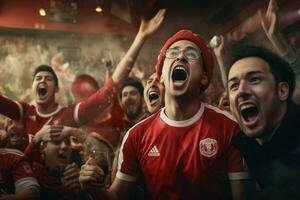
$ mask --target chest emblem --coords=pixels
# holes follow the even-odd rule
[[[36,116],[34,115],[30,115],[29,118],[34,122],[36,122]]]
[[[215,139],[208,138],[201,140],[199,143],[200,154],[206,157],[211,157],[217,154],[218,150],[218,145],[216,140]]]

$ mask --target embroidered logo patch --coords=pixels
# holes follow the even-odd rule
[[[206,157],[211,157],[217,154],[218,150],[218,145],[216,140],[215,139],[207,138],[202,140],[201,140],[199,144],[200,152],[200,154]]]
[[[30,115],[29,118],[30,119],[34,122],[36,122],[36,116],[34,115]]]

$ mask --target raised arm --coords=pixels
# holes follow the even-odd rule
[[[258,10],[258,14],[260,18],[261,24],[262,27],[266,35],[276,50],[293,68],[297,76],[299,76],[300,74],[300,59],[299,52],[288,43],[282,34],[279,27],[279,15],[278,8],[277,4],[275,0],[270,0],[269,3],[266,13],[264,13],[260,10]]]
[[[117,86],[121,86],[123,83],[127,78],[142,47],[147,38],[154,33],[159,27],[163,20],[164,19],[165,9],[162,9],[158,11],[158,12],[151,20],[147,21],[143,19],[142,18],[141,23],[139,29],[139,30],[132,44],[127,52],[118,65],[113,73],[112,77],[113,81]]]
[[[4,96],[0,93],[0,114],[4,115],[15,121],[19,121],[22,120],[22,115],[23,109],[22,105],[18,102],[12,100]]]
[[[227,77],[225,67],[224,61],[225,53],[224,49],[225,45],[225,39],[223,35],[221,35],[217,37],[219,41],[216,43],[220,43],[217,46],[213,48],[214,53],[216,57],[216,58],[219,68],[221,75],[222,81],[224,88],[227,88]]]
[[[75,109],[74,118],[77,127],[87,123],[96,116],[103,112],[107,107],[111,105],[112,101],[114,101],[117,95],[119,90],[127,78],[140,51],[146,39],[156,31],[162,22],[164,17],[165,10],[161,9],[151,20],[147,21],[142,19],[140,27],[138,32],[132,44],[127,52],[118,65],[113,73],[112,78],[108,79],[103,87],[98,90],[95,94],[91,96],[86,100],[76,105]],[[61,124],[71,126],[76,126],[70,122],[64,122]],[[70,113],[67,113],[63,118],[67,119],[70,117]]]

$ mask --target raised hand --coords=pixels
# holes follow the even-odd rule
[[[68,127],[69,126],[55,125],[51,125],[51,127],[49,127],[53,130],[49,133],[50,139],[52,141],[60,141],[67,137],[74,136],[74,132],[76,131],[76,128]]]
[[[81,188],[79,181],[79,174],[80,170],[78,166],[74,163],[67,165],[64,171],[63,177],[61,179],[62,184],[63,188],[64,191],[71,196],[79,193],[82,191]]]
[[[219,41],[218,40],[219,45],[217,47],[213,48],[214,54],[215,54],[217,58],[221,58],[223,57],[225,52],[224,53],[225,40],[223,35],[219,35],[218,37]]]
[[[95,159],[90,157],[86,162],[84,165],[82,165],[80,172],[79,181],[81,185],[82,189],[88,192],[89,188],[99,187],[99,185],[103,185],[104,187],[104,172],[96,163]]]
[[[139,34],[141,34],[146,37],[147,37],[152,34],[158,29],[164,18],[164,15],[166,11],[165,9],[160,9],[153,18],[148,21],[142,18],[141,21],[141,23],[139,29]]]
[[[49,123],[51,122],[52,118],[52,116],[43,126],[35,135],[33,139],[34,142],[37,143],[41,142],[42,141],[46,141],[50,140],[51,125],[50,127]]]
[[[261,12],[263,11],[259,10],[258,11],[258,15],[260,19],[261,23],[261,25],[268,38],[269,38],[278,31],[279,31],[279,25],[278,20],[279,22],[278,8],[277,4],[275,0],[270,0],[269,3],[266,14]]]

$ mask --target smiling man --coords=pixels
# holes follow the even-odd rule
[[[241,155],[230,143],[232,136],[239,130],[237,125],[229,115],[214,107],[205,104],[200,101],[200,95],[208,86],[212,76],[213,68],[213,60],[211,52],[204,40],[198,35],[186,30],[181,30],[171,37],[162,48],[156,67],[157,76],[165,88],[165,107],[156,113],[136,125],[128,131],[124,138],[120,151],[117,175],[111,187],[106,191],[93,188],[93,183],[101,179],[101,169],[86,163],[82,168],[80,174],[80,183],[95,196],[100,196],[104,199],[125,199],[137,182],[146,186],[145,190],[150,199],[219,199],[243,199],[244,195],[242,191],[244,180],[247,176],[243,170],[243,164]]]
[[[299,178],[300,172],[300,155],[299,151],[300,143],[300,108],[293,103],[291,99],[295,86],[295,78],[292,70],[289,64],[273,53],[260,47],[243,46],[239,48],[234,49],[229,59],[228,84],[228,91],[231,110],[243,131],[238,136],[233,139],[233,143],[243,154],[250,171],[261,187],[264,191],[256,198],[269,199],[299,199],[300,194],[296,188],[300,188],[300,182]]]
[[[143,92],[144,88],[140,80],[136,78],[131,77],[127,79],[126,79],[124,84],[122,87],[120,94],[121,106],[123,110],[124,114],[124,121],[123,119],[124,124],[124,128],[126,131],[138,122],[146,117],[145,113],[143,111]]]

